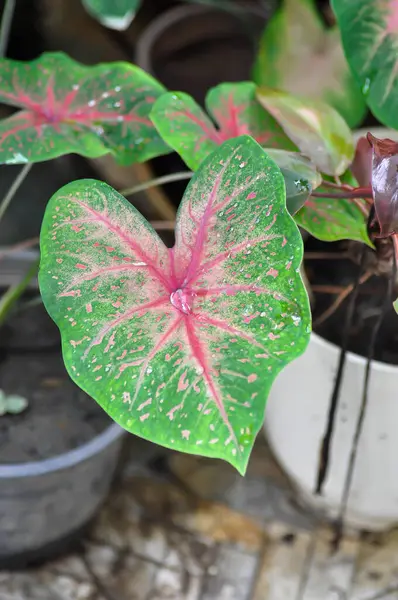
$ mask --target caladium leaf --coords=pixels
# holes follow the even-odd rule
[[[260,102],[273,116],[279,123],[293,142],[297,145],[301,152],[310,159],[317,166],[320,171],[329,175],[341,175],[351,163],[354,156],[354,145],[352,135],[348,126],[339,114],[330,106],[320,101],[296,97],[284,92],[262,87],[258,89],[257,96]]]
[[[265,148],[266,152],[276,163],[280,168],[285,181],[286,193],[286,205],[291,215],[294,215],[304,204],[313,190],[317,188],[321,183],[322,179],[321,175],[310,161],[296,152],[291,152],[283,150]]]
[[[163,86],[139,68],[128,63],[117,63],[101,64],[91,67],[83,66],[61,53],[48,53],[31,62],[23,62],[6,59],[0,59],[0,102],[19,107],[20,111],[0,122],[0,163],[19,163],[45,161],[64,154],[75,153],[92,158],[111,152],[119,163],[125,165],[144,160],[170,151],[158,134],[148,116],[155,99],[164,92]]]
[[[379,121],[392,128],[398,129],[398,61],[397,54],[398,32],[398,5],[396,0],[332,0],[332,4],[340,29],[344,50],[349,64],[361,87],[368,105]]]
[[[325,198],[315,198],[311,196],[307,200],[301,210],[296,213],[294,218],[299,225],[315,237],[323,241],[336,241],[348,239],[364,242],[373,249],[373,245],[369,238],[367,231],[367,221],[366,217],[358,206],[351,200],[347,199]],[[341,178],[342,182],[354,186],[358,184],[348,170]],[[329,187],[324,186],[320,186],[317,191],[325,193],[332,193]],[[361,201],[365,211],[367,208],[365,201]]]
[[[302,240],[296,225],[286,210],[283,179],[277,166],[251,138],[245,136],[225,143],[205,161],[188,186],[177,216],[175,247],[168,250],[149,224],[124,198],[104,183],[88,180],[71,183],[54,195],[48,204],[41,233],[41,267],[39,276],[41,291],[46,308],[61,330],[64,360],[71,377],[126,429],[142,437],[178,450],[226,459],[243,474],[256,434],[262,425],[267,394],[278,372],[305,349],[309,337],[310,317],[307,296],[299,272],[302,256]]]
[[[375,210],[380,229],[381,235],[386,236],[398,232],[398,143],[389,139],[378,139],[369,132],[367,138],[373,149],[372,156],[372,176],[371,181],[373,193]]]
[[[314,0],[284,0],[283,4],[267,24],[261,39],[257,58],[254,69],[254,80],[257,84],[283,90],[293,94],[303,94],[314,99],[323,101],[334,107],[343,117],[351,127],[357,126],[362,120],[366,112],[366,105],[360,87],[349,70],[342,48],[338,27],[327,28],[317,9]]]
[[[292,144],[275,121],[261,106],[256,98],[256,86],[251,82],[221,84],[210,90],[206,97],[206,106],[209,113],[217,124],[217,127],[190,95],[180,92],[171,92],[163,95],[155,102],[150,116],[163,139],[181,156],[184,161],[192,170],[196,170],[204,159],[219,145],[229,139],[245,134],[251,135],[260,144],[275,147],[293,148]]]
[[[82,0],[85,7],[90,14],[97,19],[100,23],[109,28],[121,31],[127,29],[130,25],[141,4],[141,0]]]

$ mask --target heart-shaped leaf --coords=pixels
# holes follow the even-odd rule
[[[351,127],[358,125],[362,120],[366,112],[366,105],[359,86],[351,74],[344,55],[340,39],[340,34],[337,27],[326,28],[313,0],[284,0],[283,4],[268,23],[263,33],[254,70],[254,81],[259,85],[275,88],[294,94],[303,94],[314,99],[323,101],[334,107],[344,118]]]
[[[206,106],[209,113],[217,124],[216,126],[190,95],[180,92],[171,92],[163,95],[155,102],[150,116],[163,139],[181,156],[184,161],[192,170],[196,170],[204,159],[219,145],[229,139],[245,134],[251,135],[259,144],[276,147],[293,148],[292,144],[275,121],[261,106],[256,98],[256,86],[250,82],[220,84],[208,92],[206,99]]]
[[[325,198],[321,198],[309,197],[301,210],[295,214],[295,219],[298,224],[312,235],[317,238],[324,241],[335,241],[349,239],[363,242],[373,248],[373,245],[369,239],[367,231],[367,219],[360,208],[351,200],[347,199]],[[348,170],[341,178],[342,182],[354,186],[358,184]],[[325,193],[333,193],[329,187],[324,186],[320,186],[317,191]],[[365,211],[367,207],[365,202],[361,201]]]
[[[397,54],[398,32],[398,4],[396,0],[332,0],[332,5],[340,28],[344,50],[349,64],[361,87],[366,100],[373,113],[383,124],[398,130],[398,58]]]
[[[373,149],[372,156],[372,176],[371,181],[373,193],[375,209],[380,228],[380,233],[384,236],[398,232],[398,143],[389,139],[378,139],[369,132],[367,138]]]
[[[130,25],[141,4],[141,0],[82,0],[85,7],[90,14],[97,19],[100,23],[109,28],[121,31],[127,29]]]
[[[296,225],[286,210],[283,179],[277,166],[251,138],[245,136],[225,143],[205,161],[188,186],[178,213],[175,246],[169,251],[144,218],[120,195],[104,183],[88,180],[77,181],[62,188],[49,202],[42,227],[40,285],[45,306],[61,330],[64,359],[69,373],[76,383],[96,399],[117,422],[131,432],[165,446],[192,453],[223,458],[244,473],[256,434],[262,425],[266,399],[273,380],[282,368],[305,349],[309,337],[310,315],[307,296],[299,272],[302,256],[302,240]]]
[[[273,116],[279,123],[290,138],[294,142],[304,155],[308,157],[321,172],[331,175],[341,175],[351,163],[354,156],[354,145],[350,129],[340,115],[330,106],[320,101],[296,97],[287,93],[267,88],[259,88],[257,95],[260,102]]]
[[[119,163],[125,165],[144,160],[170,151],[157,133],[148,115],[156,98],[164,92],[163,86],[136,66],[125,63],[100,64],[92,67],[83,66],[61,53],[48,53],[31,62],[23,62],[6,59],[0,59],[0,101],[23,109],[0,122],[0,163],[19,163],[45,161],[64,154],[75,153],[92,158],[111,152]]]
[[[287,207],[291,215],[294,215],[304,204],[313,190],[317,188],[321,183],[322,179],[321,175],[310,161],[296,152],[291,152],[283,150],[265,148],[266,152],[276,163],[280,168],[285,181],[286,193],[286,201]]]

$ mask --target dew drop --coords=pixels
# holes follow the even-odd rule
[[[364,84],[362,88],[362,92],[365,96],[369,94],[370,88],[371,83],[370,78],[366,78]]]

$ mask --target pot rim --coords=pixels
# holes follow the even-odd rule
[[[320,346],[334,353],[339,353],[341,348],[337,345],[327,340],[312,330],[310,344],[312,340],[313,341]],[[376,360],[372,360],[371,363],[373,368],[377,368],[379,371],[390,374],[397,373],[398,369],[398,365],[394,365]],[[366,365],[367,359],[353,352],[347,350],[347,358],[350,362],[362,365],[364,368]]]
[[[44,475],[72,467],[82,462],[103,451],[104,449],[126,433],[117,423],[111,423],[106,429],[87,442],[71,450],[53,457],[37,461],[11,464],[0,464],[0,479],[11,479],[27,477]]]
[[[135,63],[148,73],[153,74],[152,54],[151,50],[157,40],[163,32],[167,31],[169,27],[183,20],[187,17],[208,13],[221,12],[216,6],[190,5],[184,5],[171,8],[158,16],[147,26],[139,37],[135,54]],[[237,18],[232,13],[228,13],[229,17]]]

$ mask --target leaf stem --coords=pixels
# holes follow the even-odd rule
[[[18,175],[9,189],[7,193],[3,199],[0,205],[0,222],[3,217],[11,201],[17,192],[19,188],[27,176],[29,172],[32,167],[32,163],[28,163],[19,171]]]
[[[20,282],[10,287],[9,288],[2,297],[0,301],[0,326],[3,324],[7,316],[15,303],[20,297],[26,289],[32,278],[36,274],[38,267],[39,261],[35,261],[31,266],[26,274]]]
[[[158,220],[154,221],[150,221],[151,226],[157,231],[173,231],[175,226],[175,221],[165,221]]]
[[[322,180],[322,181],[321,185],[324,187],[329,187],[333,189],[336,189],[341,191],[342,189],[347,190],[352,190],[353,188],[354,187],[347,184],[342,184],[340,185],[336,183],[331,182],[327,180]]]
[[[7,49],[13,16],[14,15],[16,0],[5,0],[5,3],[2,16],[0,28],[0,58],[4,57]]]
[[[350,191],[348,190],[344,192],[338,193],[332,193],[312,192],[311,196],[317,198],[343,199],[351,199],[362,198],[367,199],[365,198],[373,199],[373,195],[371,191],[363,191],[360,193],[354,189]]]
[[[120,191],[121,194],[126,197],[156,186],[168,183],[190,179],[191,179],[194,173],[190,171],[184,171],[182,172],[172,173],[167,175],[156,178],[150,180],[129,188]]]
[[[14,253],[14,252],[24,250],[33,246],[39,244],[39,237],[34,237],[17,243],[13,245],[0,250],[0,261],[6,257]]]

